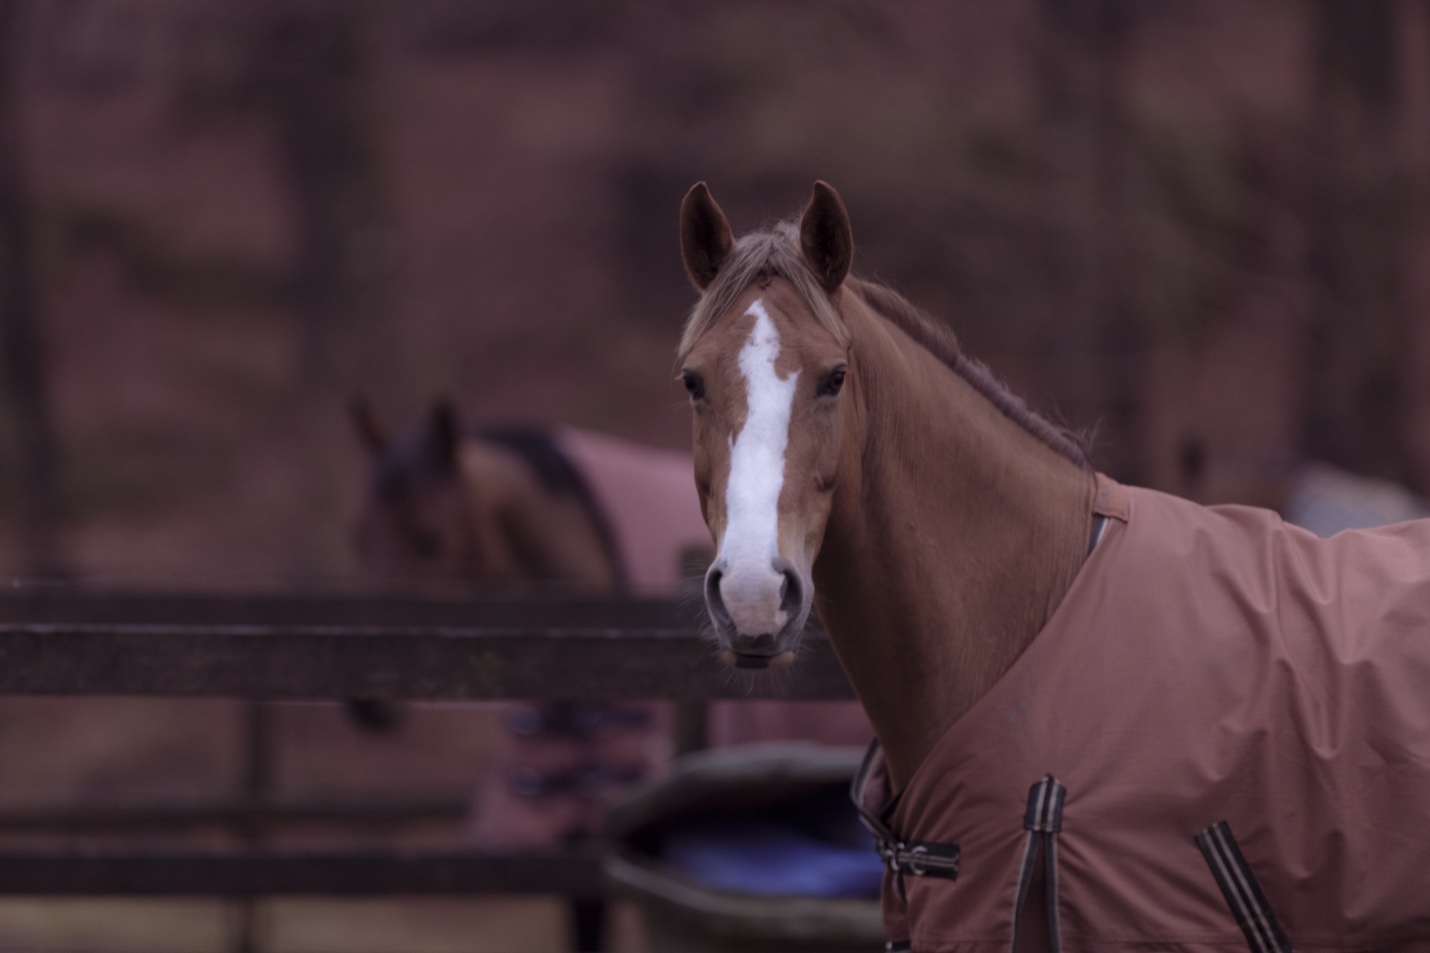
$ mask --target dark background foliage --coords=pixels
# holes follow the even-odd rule
[[[362,459],[341,409],[352,394],[368,394],[393,421],[412,421],[435,396],[451,394],[470,420],[564,421],[678,447],[686,425],[670,381],[670,346],[690,297],[676,254],[672,221],[683,189],[706,178],[741,230],[796,211],[816,176],[840,187],[855,220],[860,266],[950,322],[966,345],[1048,415],[1095,434],[1098,463],[1122,478],[1177,490],[1179,448],[1196,439],[1210,455],[1272,461],[1315,457],[1426,489],[1424,174],[1427,158],[1427,7],[1411,0],[1222,0],[708,4],[326,0],[34,0],[4,4],[4,94],[0,107],[0,233],[7,386],[0,423],[0,570],[207,587],[327,583],[349,571],[345,532],[360,495]]]

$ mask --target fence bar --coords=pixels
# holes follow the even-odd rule
[[[210,851],[114,852],[0,850],[0,895],[93,896],[337,896],[547,894],[594,897],[604,892],[599,855],[593,852],[487,854],[474,852],[386,852],[380,851],[219,853]]]
[[[0,806],[0,832],[99,832],[108,833],[156,830],[171,832],[180,828],[224,827],[246,824],[273,827],[284,825],[320,825],[352,828],[389,827],[418,823],[461,821],[471,809],[471,794],[467,793],[420,798],[412,797],[380,801],[343,800],[332,798],[283,801],[255,801],[249,798],[218,798],[191,802],[33,804]]]
[[[420,627],[236,626],[194,625],[0,624],[0,695],[120,695],[289,699],[669,699],[684,701],[721,698],[844,699],[854,696],[826,639],[811,632],[806,638],[795,667],[770,674],[732,672],[716,660],[711,645],[688,629],[467,629]]]
[[[24,584],[17,588],[0,589],[0,623],[25,624],[181,625],[192,626],[385,626],[483,628],[696,629],[705,621],[701,600],[591,598],[557,595],[522,597],[424,597],[354,594],[226,594],[151,592],[93,589],[64,585]]]

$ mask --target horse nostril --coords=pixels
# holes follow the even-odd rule
[[[781,598],[780,607],[789,619],[795,618],[803,608],[803,598],[802,585],[798,573],[792,568],[783,568],[782,573],[782,581],[780,590]]]
[[[720,592],[720,584],[723,573],[713,565],[706,574],[704,591],[707,608],[718,625],[730,626],[732,622]]]

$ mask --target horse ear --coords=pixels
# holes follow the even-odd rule
[[[687,271],[696,289],[703,292],[713,280],[733,249],[734,241],[728,221],[703,181],[690,188],[682,203],[680,214],[680,234],[683,259]]]
[[[358,433],[359,438],[366,449],[375,456],[382,454],[389,443],[390,432],[364,396],[356,396],[349,401],[349,413]]]
[[[800,229],[801,250],[806,261],[814,271],[826,292],[833,293],[846,278],[852,265],[853,249],[852,230],[846,209],[838,193],[824,181],[816,181],[812,197],[801,218]]]
[[[433,462],[444,472],[452,472],[456,470],[460,433],[456,410],[449,399],[441,399],[434,404],[428,421],[427,444]]]

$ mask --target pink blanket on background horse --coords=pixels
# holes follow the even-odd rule
[[[1226,953],[1233,951],[1425,950],[1430,946],[1430,520],[1318,538],[1266,511],[1241,507],[1204,508],[1152,491],[1118,487],[1103,478],[1099,500],[1113,520],[1054,616],[1013,669],[944,736],[891,808],[877,771],[862,796],[907,852],[915,841],[959,848],[956,877],[888,873],[883,898],[889,936],[922,953],[1009,951],[1018,907],[1034,864],[1044,865],[1061,949]]]
[[[600,506],[615,537],[633,595],[670,597],[679,586],[682,555],[689,550],[711,549],[711,537],[702,515],[694,486],[691,456],[570,428],[556,431],[553,441],[579,471]]]

